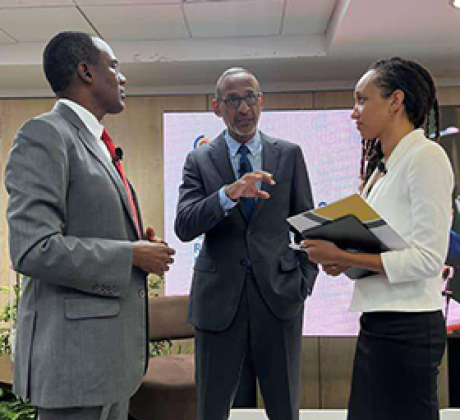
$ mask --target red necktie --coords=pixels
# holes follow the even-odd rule
[[[125,174],[123,168],[121,161],[117,155],[115,151],[115,146],[113,141],[110,135],[106,129],[104,129],[101,138],[105,144],[109,151],[113,163],[118,171],[124,185],[126,193],[128,197],[132,212],[134,216],[136,228],[138,234],[140,239],[142,237],[140,230],[138,213],[135,205],[131,189],[128,182]]]

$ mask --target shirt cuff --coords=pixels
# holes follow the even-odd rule
[[[225,193],[225,186],[223,186],[219,191],[219,199],[220,205],[225,215],[233,208],[238,204],[238,201],[234,201],[227,197]]]

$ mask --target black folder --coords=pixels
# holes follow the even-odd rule
[[[347,215],[340,218],[322,224],[301,232],[303,239],[320,239],[330,241],[334,243],[340,248],[351,252],[378,253],[388,251],[388,247],[384,244],[362,223],[354,215]],[[349,278],[356,279],[372,275],[377,273],[369,270],[353,267],[344,272]]]

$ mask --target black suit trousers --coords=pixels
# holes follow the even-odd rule
[[[224,420],[228,418],[230,408],[233,402],[246,358],[251,357],[260,386],[267,414],[270,420],[299,420],[299,398],[300,364],[303,314],[303,307],[291,320],[283,321],[276,317],[266,304],[259,290],[250,268],[245,279],[245,284],[238,310],[232,323],[226,330],[217,332],[197,329],[195,338],[196,348],[196,373],[198,400],[198,420]]]

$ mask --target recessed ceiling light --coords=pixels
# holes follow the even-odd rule
[[[453,7],[457,9],[460,9],[460,0],[449,0],[449,4]]]

